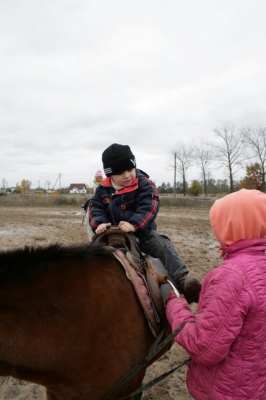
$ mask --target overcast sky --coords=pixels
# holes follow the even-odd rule
[[[101,155],[103,150],[112,143],[129,144],[136,157],[137,166],[147,172],[157,185],[173,181],[173,171],[169,168],[171,151],[181,142],[191,142],[200,137],[214,139],[213,129],[228,123],[242,126],[247,124],[266,125],[266,0],[10,0],[0,0],[0,144],[1,148],[0,167],[0,188],[4,178],[11,187],[25,179],[31,181],[33,188],[50,181],[52,187],[61,172],[61,186],[65,187],[72,183],[90,184],[97,169],[102,170]],[[200,179],[200,172],[194,171],[190,179]]]

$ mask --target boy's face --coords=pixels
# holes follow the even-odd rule
[[[121,172],[123,173],[112,175],[111,179],[112,178],[116,185],[124,187],[129,187],[133,181],[136,177],[136,172],[135,168]]]

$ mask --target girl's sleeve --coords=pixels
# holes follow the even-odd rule
[[[222,272],[214,277],[210,274],[204,281],[200,298],[199,307],[199,311],[195,316],[191,311],[185,299],[182,299],[174,297],[169,299],[166,306],[166,314],[173,331],[179,327],[183,322],[185,325],[181,332],[175,337],[175,341],[185,349],[193,360],[200,364],[207,366],[212,366],[225,359],[233,342],[238,335],[242,327],[245,316],[248,311],[248,300],[243,293],[243,281],[239,274],[229,269],[223,269]]]

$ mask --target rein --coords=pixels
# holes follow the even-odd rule
[[[132,396],[134,396],[141,393],[146,390],[152,387],[156,384],[161,381],[169,375],[175,371],[188,363],[191,359],[189,359],[191,358],[187,359],[179,365],[176,367],[162,374],[156,378],[147,383],[140,388],[133,392],[128,396],[121,398],[118,400],[123,400],[127,399]]]
[[[101,399],[106,400],[107,398],[121,387],[132,377],[150,361],[159,351],[179,333],[184,327],[186,323],[184,323],[174,331],[165,339],[153,350],[138,364],[127,374]],[[139,393],[151,386],[160,381],[173,372],[178,368],[187,363],[190,360],[186,360],[183,364],[165,373],[136,391],[127,396],[118,400],[123,400],[128,398],[135,394]]]

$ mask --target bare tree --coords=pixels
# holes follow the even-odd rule
[[[4,179],[3,177],[2,182],[2,188],[4,192],[5,194],[6,192],[6,190],[8,186],[8,183],[5,177]]]
[[[214,130],[214,131],[220,140],[220,143],[213,143],[211,144],[215,151],[217,159],[220,161],[222,166],[228,170],[229,183],[230,191],[233,192],[234,190],[234,176],[239,170],[243,168],[244,161],[246,161],[245,148],[244,146],[245,142],[244,136],[238,131],[237,131],[233,125],[226,126],[225,125],[220,128]]]
[[[245,126],[241,131],[244,138],[246,142],[253,154],[255,159],[259,163],[262,173],[262,191],[265,192],[266,186],[265,182],[266,166],[266,127],[255,127]]]
[[[51,183],[51,181],[50,180],[46,180],[46,182],[45,182],[47,186],[48,190],[49,190]]]
[[[174,157],[174,194],[175,196],[176,180],[176,171],[181,176],[182,180],[183,187],[183,191],[184,197],[186,194],[186,176],[188,168],[192,165],[193,155],[193,151],[192,146],[184,143],[181,143],[177,145],[177,149],[176,150],[172,150],[172,153]]]
[[[200,141],[194,144],[193,147],[194,162],[200,169],[202,174],[203,182],[203,190],[206,197],[207,197],[208,193],[207,184],[208,177],[210,173],[210,165],[214,158],[214,150],[204,139],[200,139]]]

